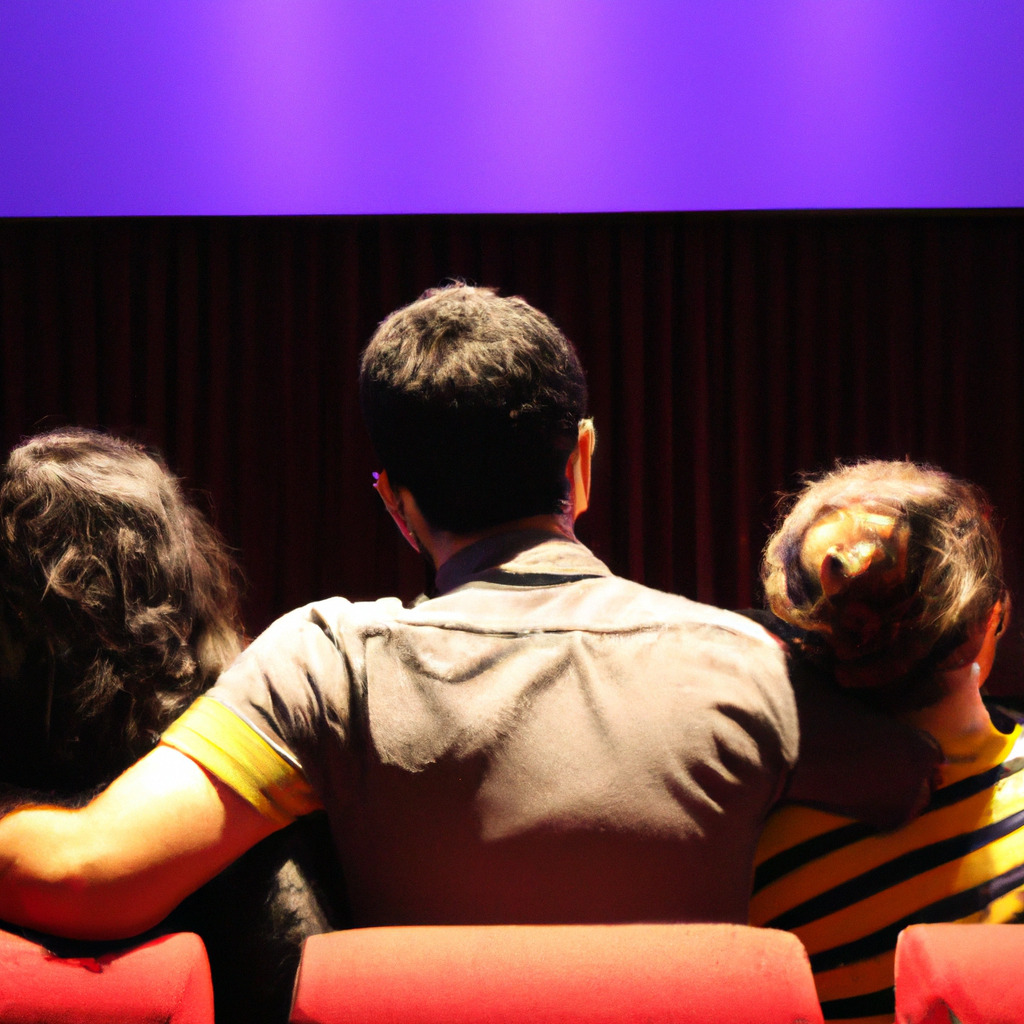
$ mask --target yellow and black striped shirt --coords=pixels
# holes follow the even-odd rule
[[[922,816],[895,832],[881,833],[862,823],[805,807],[783,806],[769,818],[758,852],[751,915],[752,923],[793,931],[807,947],[826,1019],[871,1024],[891,1024],[894,1016],[893,963],[897,935],[909,924],[932,922],[1016,922],[1024,919],[1024,743],[1019,722],[1000,709],[990,708],[994,724],[988,735],[963,750],[945,742],[941,784]]]

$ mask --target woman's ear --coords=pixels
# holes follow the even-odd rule
[[[992,669],[999,639],[1005,627],[1006,617],[1008,613],[1008,599],[997,601],[990,612],[984,628],[984,634],[979,651],[973,661],[980,666],[980,680],[979,685],[984,683]]]

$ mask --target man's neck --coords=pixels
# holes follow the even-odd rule
[[[538,515],[512,521],[470,534],[458,534],[430,528],[424,523],[424,532],[416,536],[437,569],[460,551],[479,541],[496,535],[530,530],[544,532],[575,541],[572,516],[567,513]]]

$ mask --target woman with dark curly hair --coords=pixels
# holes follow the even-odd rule
[[[0,783],[5,784],[8,807],[36,797],[68,805],[81,804],[156,745],[161,731],[210,685],[242,649],[237,567],[218,534],[190,501],[159,455],[137,444],[94,431],[68,428],[31,438],[14,449],[0,472]],[[285,1020],[299,947],[305,935],[336,926],[326,893],[312,882],[329,847],[320,822],[308,819],[273,835],[187,900],[159,929],[198,931],[206,942],[213,971],[218,1022]],[[65,953],[79,950],[65,941],[46,938],[43,943]]]
[[[81,793],[107,783],[154,745],[160,732],[204,690],[242,649],[236,566],[213,528],[186,499],[179,484],[157,455],[132,443],[95,432],[69,429],[32,438],[12,451],[0,475],[0,621],[3,687],[0,697],[0,778],[36,788]]]

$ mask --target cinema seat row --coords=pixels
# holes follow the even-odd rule
[[[815,1024],[822,1021],[806,953],[796,938],[785,932],[731,925],[624,924],[584,925],[378,928],[329,933],[306,941],[290,1019],[293,1024],[585,1024]],[[0,1022],[10,1024],[214,1024],[213,992],[205,949],[197,935],[172,934],[122,952],[95,958],[59,958],[28,939],[0,932]],[[1012,925],[945,925],[915,925],[901,933],[897,954],[897,1024],[1016,1024],[1024,1021],[1024,930]]]

